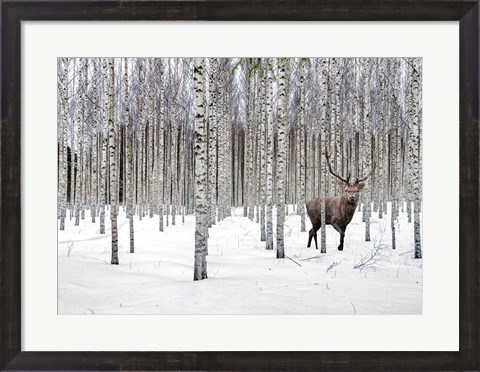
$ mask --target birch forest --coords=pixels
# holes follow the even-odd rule
[[[108,254],[108,265],[126,266],[148,249],[161,257],[148,263],[161,269],[168,245],[186,235],[184,247],[189,265],[183,269],[189,280],[221,280],[221,264],[215,271],[207,264],[221,258],[227,248],[241,254],[243,238],[233,239],[235,228],[249,224],[248,242],[254,242],[261,261],[268,257],[270,266],[283,259],[299,270],[310,264],[323,262],[322,273],[345,255],[352,255],[349,270],[372,275],[379,268],[372,265],[391,257],[411,258],[409,265],[418,265],[422,256],[421,229],[422,179],[422,62],[420,58],[58,58],[58,226],[70,259],[81,247],[67,232],[75,230],[79,237],[88,229],[91,233],[83,243],[85,249],[97,239],[102,239],[103,254]],[[368,177],[358,189],[353,221],[346,231],[344,251],[337,250],[339,236],[326,219],[325,198],[344,195],[347,189],[334,175],[352,181]],[[306,203],[320,197],[318,250],[306,247],[313,219],[307,213]],[[228,226],[229,241],[219,238],[222,227]],[[292,233],[299,241],[292,244]]]

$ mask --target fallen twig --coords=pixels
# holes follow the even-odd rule
[[[303,259],[300,261],[306,261],[311,260],[317,258],[322,258],[322,256],[318,255],[319,256],[315,256],[308,258]]]
[[[326,272],[328,272],[333,268],[339,265],[340,263],[341,262],[334,261],[326,270]]]
[[[285,258],[287,258],[294,262],[299,266],[303,266],[302,265],[298,263],[298,262],[291,258],[285,255]]]

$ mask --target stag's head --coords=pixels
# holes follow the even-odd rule
[[[328,151],[325,154],[330,173],[335,176],[338,180],[337,182],[344,187],[344,194],[349,203],[353,204],[356,202],[359,192],[364,189],[366,180],[371,174],[375,168],[375,163],[374,161],[373,166],[369,173],[366,176],[357,178],[354,182],[350,182],[351,173],[349,173],[347,178],[343,178],[333,171],[330,163]]]
[[[365,187],[365,183],[360,181],[357,185],[357,183],[350,183],[344,184],[344,190],[345,196],[350,203],[354,204],[357,198],[359,192]]]

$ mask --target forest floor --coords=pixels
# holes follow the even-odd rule
[[[285,245],[286,259],[276,259],[276,251],[265,251],[265,243],[260,241],[260,229],[258,224],[243,216],[243,208],[232,208],[232,216],[216,224],[209,231],[208,280],[193,282],[194,238],[195,217],[187,214],[184,225],[178,215],[176,225],[169,225],[162,234],[158,231],[159,217],[144,217],[141,222],[135,215],[135,253],[129,253],[129,224],[122,210],[119,215],[119,265],[110,265],[111,249],[110,225],[108,210],[106,216],[106,235],[99,235],[99,218],[93,225],[88,211],[79,226],[74,226],[74,219],[67,219],[65,231],[58,231],[58,314],[343,314],[422,314],[422,260],[413,259],[413,223],[408,223],[406,213],[401,213],[396,225],[397,249],[391,250],[390,214],[379,220],[377,212],[371,215],[371,242],[364,242],[365,224],[361,222],[361,213],[357,212],[347,229],[343,251],[338,251],[339,235],[331,226],[327,226],[327,254],[321,254],[312,240],[312,248],[306,248],[310,226],[307,216],[307,232],[300,232],[300,218],[290,205],[285,224]],[[377,248],[378,263],[360,269],[353,267],[369,256]],[[317,239],[320,244],[320,230]]]

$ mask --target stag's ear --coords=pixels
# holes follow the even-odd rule
[[[344,182],[340,180],[336,180],[337,185],[341,187],[345,187],[346,186],[345,182]]]
[[[361,182],[357,184],[357,188],[359,191],[363,190],[366,185],[364,182]]]

